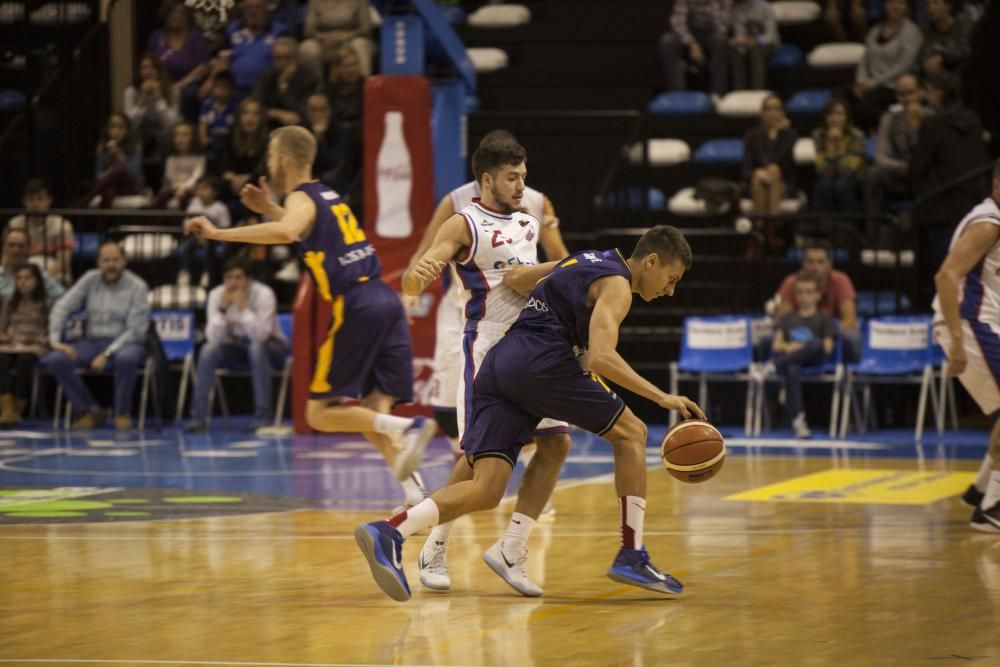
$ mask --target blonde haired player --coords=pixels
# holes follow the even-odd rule
[[[327,336],[319,348],[306,411],[307,423],[318,431],[360,433],[377,448],[402,484],[407,504],[418,502],[425,494],[417,471],[424,448],[437,430],[433,421],[422,417],[406,418],[388,414],[395,403],[413,400],[412,351],[406,317],[397,293],[380,279],[381,263],[347,204],[336,193],[311,177],[317,144],[311,133],[302,127],[288,126],[272,132],[266,162],[275,191],[286,195],[283,208],[272,201],[267,194],[267,180],[262,178],[261,187],[247,184],[241,191],[241,202],[250,209],[274,221],[230,229],[217,229],[205,216],[189,220],[187,232],[209,240],[264,244],[294,244],[315,282],[319,297],[331,304],[331,320]]]
[[[963,495],[963,501],[975,508],[969,525],[984,532],[1000,533],[1000,205],[1000,160],[993,169],[991,195],[971,210],[958,225],[951,240],[949,252],[935,278],[937,293],[933,306],[935,314],[934,331],[948,358],[947,372],[957,377],[985,414],[995,418],[987,450],[974,483]]]
[[[457,428],[461,436],[471,413],[472,383],[487,351],[501,338],[520,313],[526,299],[503,282],[513,267],[536,265],[541,224],[537,217],[525,211],[526,152],[508,132],[487,135],[472,156],[472,169],[481,195],[440,224],[431,241],[403,277],[404,293],[417,296],[451,264],[467,292],[460,349],[463,361],[457,389]],[[543,419],[534,430],[539,446],[525,475],[506,534],[483,555],[488,565],[509,584],[525,596],[538,596],[543,591],[526,576],[527,539],[553,488],[570,446],[567,423]],[[445,590],[451,587],[446,560],[450,522],[434,528],[420,555],[421,582],[430,589]],[[460,458],[452,471],[451,483],[471,478],[471,467]],[[447,332],[438,331],[439,342],[448,346]],[[538,200],[534,207],[540,208],[541,193],[534,193]]]

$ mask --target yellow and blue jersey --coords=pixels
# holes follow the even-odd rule
[[[369,242],[350,208],[337,193],[318,181],[301,184],[296,190],[304,193],[311,198],[316,208],[315,222],[307,238],[295,242],[295,248],[313,277],[319,294],[325,301],[333,302],[335,296],[345,293],[351,286],[369,281],[380,276],[381,264],[373,246]]]

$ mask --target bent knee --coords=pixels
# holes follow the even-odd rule
[[[536,458],[543,458],[547,460],[565,460],[570,450],[572,441],[569,434],[560,433],[543,436],[539,436],[536,440],[538,446],[535,455]]]

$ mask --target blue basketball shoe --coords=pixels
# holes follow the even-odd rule
[[[412,596],[402,566],[402,547],[404,539],[398,530],[383,520],[361,525],[355,528],[355,537],[358,545],[368,562],[373,577],[378,585],[388,596],[397,601],[406,601]]]
[[[644,547],[638,550],[620,549],[613,564],[607,573],[608,577],[617,582],[667,594],[680,594],[683,590],[683,584],[671,575],[663,573],[652,564],[648,553]]]

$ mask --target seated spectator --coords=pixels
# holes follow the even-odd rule
[[[923,93],[914,74],[906,73],[897,78],[895,89],[897,103],[883,114],[879,124],[873,164],[867,169],[864,178],[864,204],[866,216],[865,235],[869,244],[876,247],[889,241],[890,229],[885,227],[880,217],[887,211],[887,204],[890,199],[910,199],[915,194],[906,171],[916,145],[919,127],[928,110],[923,102]]]
[[[168,134],[179,118],[179,95],[171,83],[163,64],[150,54],[144,54],[139,61],[139,74],[135,83],[127,87],[124,93],[124,110],[142,146],[145,158],[161,161],[166,151]]]
[[[362,78],[371,74],[375,44],[372,38],[372,27],[368,0],[309,0],[303,27],[304,40],[299,48],[302,65],[313,72],[318,78],[322,78],[323,69],[331,64],[339,50],[344,47],[350,48],[356,56]]]
[[[776,321],[785,315],[798,309],[798,299],[795,288],[797,279],[801,276],[807,276],[817,280],[820,297],[816,306],[820,312],[840,320],[840,328],[844,346],[844,357],[846,362],[853,362],[860,358],[861,344],[861,336],[857,316],[856,292],[850,277],[838,270],[832,268],[831,248],[825,241],[811,241],[804,247],[802,268],[784,279],[777,293],[780,300],[775,310],[774,317]]]
[[[299,66],[297,52],[298,46],[296,40],[290,37],[279,37],[275,42],[272,53],[273,68],[266,70],[257,81],[252,96],[260,101],[267,109],[268,121],[272,128],[287,125],[294,125],[302,122],[307,97],[319,88],[320,80],[312,71]]]
[[[242,18],[231,22],[225,30],[231,52],[227,57],[222,54],[234,79],[238,99],[242,99],[251,93],[255,83],[264,71],[272,67],[272,48],[277,37],[285,33],[286,27],[281,23],[272,20],[265,0],[241,0],[240,5]]]
[[[907,0],[886,0],[885,7],[886,14],[885,19],[870,29],[865,40],[865,53],[856,70],[855,81],[852,91],[853,114],[859,126],[866,132],[873,130],[882,114],[894,100],[893,86],[897,77],[914,67],[924,38],[919,27],[907,17]]]
[[[29,261],[40,266],[46,274],[65,285],[72,283],[71,265],[74,242],[73,227],[69,220],[61,216],[47,213],[52,206],[52,198],[48,186],[42,179],[32,178],[26,184],[22,200],[23,205],[30,213],[13,217],[8,224],[8,230],[25,230],[29,239]]]
[[[196,122],[199,105],[197,95],[201,80],[208,74],[208,64],[211,57],[211,47],[200,30],[193,25],[192,10],[181,0],[165,0],[160,7],[159,16],[163,26],[152,33],[147,44],[146,51],[162,63],[180,96],[180,104],[182,115],[191,122]]]
[[[353,50],[344,48],[340,50],[332,63],[327,82],[324,91],[330,103],[334,121],[342,127],[349,126],[354,127],[360,136],[360,125],[362,120],[363,78],[358,67],[358,60]]]
[[[919,66],[925,75],[942,71],[957,72],[968,59],[971,52],[972,32],[972,24],[963,16],[955,16],[957,0],[929,0],[927,7],[929,19],[918,61]]]
[[[220,184],[214,176],[202,176],[195,187],[195,196],[191,200],[186,211],[193,216],[206,215],[218,228],[227,228],[231,226],[231,219],[229,210],[219,198],[220,194]],[[177,278],[177,284],[182,285],[192,284],[192,274],[196,266],[201,267],[201,282],[203,287],[207,287],[208,272],[204,270],[204,263],[194,261],[196,255],[200,257],[205,257],[203,248],[206,244],[205,240],[188,235],[179,245],[178,250],[180,269]]]
[[[813,139],[815,144],[817,180],[814,187],[811,203],[813,210],[822,212],[839,211],[854,213],[862,211],[859,196],[860,185],[865,166],[865,138],[863,133],[851,123],[848,106],[842,99],[832,98],[825,106],[822,118],[822,125],[813,132]]]
[[[194,393],[191,404],[191,420],[184,429],[190,432],[202,432],[207,430],[209,395],[213,388],[215,371],[219,368],[233,368],[249,364],[254,398],[254,429],[269,425],[273,421],[272,386],[272,371],[281,368],[288,354],[289,344],[277,321],[275,292],[268,286],[251,278],[247,264],[236,256],[228,262],[224,271],[224,283],[211,290],[206,305],[206,341],[198,356]]]
[[[205,99],[202,104],[199,119],[199,138],[205,149],[207,162],[214,165],[221,157],[235,123],[237,103],[234,94],[234,84],[232,76],[227,70],[211,76],[211,96]]]
[[[315,93],[310,95],[306,103],[306,125],[317,139],[317,151],[313,168],[315,176],[322,182],[340,193],[348,193],[352,188],[352,184],[359,173],[350,136],[333,121],[331,107],[325,93]]]
[[[4,232],[3,243],[3,264],[0,268],[0,297],[8,299],[16,292],[16,272],[17,268],[29,262],[29,255],[30,243],[28,233],[23,229],[9,228]],[[48,297],[54,301],[60,298],[65,292],[63,285],[55,279],[47,272],[43,272],[42,282]]]
[[[786,411],[796,438],[810,438],[811,434],[802,405],[801,375],[803,367],[821,363],[833,350],[835,333],[835,328],[831,317],[818,309],[821,294],[819,281],[812,275],[797,275],[793,287],[796,303],[794,310],[786,313],[778,319],[772,349],[774,354],[772,363],[775,371],[784,378],[786,391]]]
[[[233,199],[238,198],[240,190],[252,177],[263,172],[269,137],[267,125],[264,121],[265,112],[260,102],[253,98],[246,98],[240,104],[237,110],[237,118],[235,127],[229,138],[221,160],[219,169],[228,188],[227,198]]]
[[[13,426],[20,422],[23,409],[29,403],[33,371],[40,357],[48,352],[48,316],[52,302],[46,293],[41,270],[35,264],[24,264],[16,269],[16,288],[14,294],[4,301],[0,314],[0,426]]]
[[[124,114],[116,112],[110,115],[96,147],[95,183],[92,189],[82,200],[83,205],[109,207],[116,196],[136,194],[144,186],[144,176],[142,166],[142,148],[133,131],[129,120]]]
[[[775,16],[770,4],[764,0],[734,0],[731,16],[732,28],[732,36],[729,42],[730,64],[732,75],[732,86],[734,90],[750,89],[761,90],[766,88],[767,61],[780,45],[780,40]]]
[[[154,208],[184,208],[193,195],[195,186],[206,170],[206,159],[193,124],[182,122],[173,127],[170,150],[165,163],[162,188],[154,203]]]
[[[797,194],[793,151],[797,136],[784,112],[783,103],[779,97],[770,94],[762,103],[761,123],[744,134],[744,157],[742,173],[744,182],[749,184],[757,228],[763,231],[769,250],[776,252],[783,251],[785,244],[780,220],[768,216],[778,216],[782,199]]]
[[[847,41],[860,42],[864,40],[868,30],[868,17],[865,0],[826,0],[824,15],[824,20],[829,28],[834,41],[843,42]]]
[[[49,325],[49,339],[52,350],[42,361],[60,384],[78,416],[71,426],[75,429],[92,429],[105,423],[106,415],[75,369],[88,368],[97,372],[109,371],[114,373],[114,427],[119,430],[131,429],[130,414],[138,372],[146,358],[146,337],[150,315],[147,283],[126,268],[126,258],[120,246],[109,240],[100,246],[97,263],[99,267],[86,272],[52,308]],[[85,337],[71,342],[63,342],[63,332],[70,315],[82,309],[86,312]]]
[[[670,18],[670,30],[662,35],[660,41],[661,61],[668,90],[686,90],[685,56],[696,68],[709,67],[711,93],[721,96],[726,92],[727,80],[728,16],[732,0],[706,0],[702,2],[687,0],[675,0]]]

